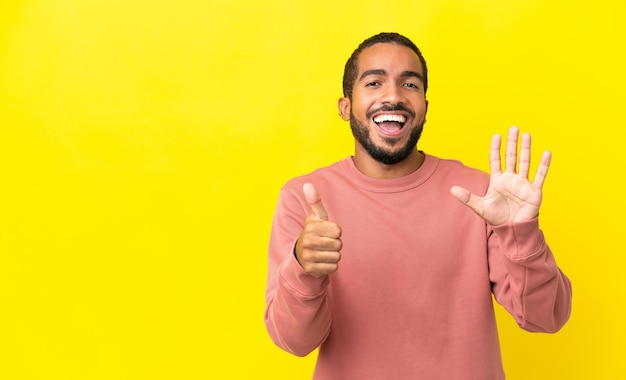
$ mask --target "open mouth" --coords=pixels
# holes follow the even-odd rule
[[[392,114],[380,114],[373,118],[374,123],[376,123],[379,129],[382,133],[386,135],[393,136],[400,134],[406,122],[406,118],[404,115]]]

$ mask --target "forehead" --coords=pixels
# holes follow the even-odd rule
[[[421,63],[417,54],[410,48],[406,46],[394,43],[378,43],[364,49],[359,55],[357,64],[358,70],[357,79],[364,72],[368,70],[375,70],[382,69],[389,73],[396,72],[414,71],[423,75],[423,71]]]

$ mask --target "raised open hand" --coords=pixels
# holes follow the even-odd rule
[[[489,187],[485,196],[481,197],[460,186],[455,186],[451,188],[452,195],[472,209],[490,225],[499,225],[507,223],[523,222],[535,218],[538,214],[542,199],[542,187],[547,174],[551,159],[551,154],[548,150],[544,152],[532,183],[528,177],[530,166],[531,136],[527,133],[522,134],[521,145],[518,164],[517,152],[519,132],[518,127],[510,127],[508,135],[505,156],[505,172],[502,171],[500,154],[501,150],[501,136],[496,134],[492,139],[490,151],[490,167],[491,175]]]

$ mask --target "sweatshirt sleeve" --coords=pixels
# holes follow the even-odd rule
[[[520,327],[528,331],[554,333],[561,329],[569,318],[571,310],[572,289],[570,281],[558,267],[551,251],[547,245],[536,218],[527,222],[494,226],[489,241],[489,254],[490,278],[494,295],[498,303],[504,306],[515,319]]]
[[[284,350],[299,356],[305,356],[317,348],[326,338],[330,330],[331,316],[326,294],[330,280],[329,276],[315,278],[307,274],[300,265],[294,255],[294,247],[302,229],[307,210],[301,200],[284,188],[280,194],[270,237],[268,261],[268,276],[266,294],[265,324],[269,334],[275,344]]]

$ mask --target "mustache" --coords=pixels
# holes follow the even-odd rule
[[[415,113],[410,109],[400,103],[399,103],[395,105],[384,105],[380,107],[377,109],[372,110],[367,113],[367,117],[368,119],[372,118],[373,114],[380,112],[385,112],[400,111],[404,112],[408,114],[413,118],[415,117]]]

